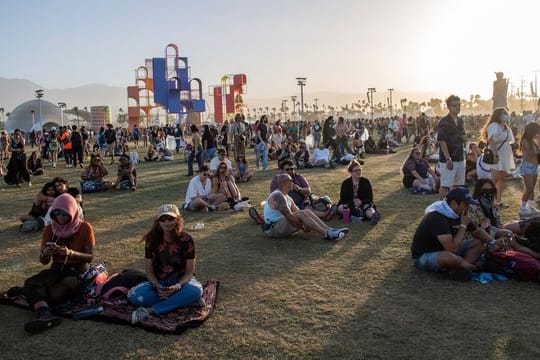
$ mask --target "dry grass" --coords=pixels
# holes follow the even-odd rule
[[[193,233],[197,241],[199,280],[216,279],[221,281],[218,303],[214,314],[206,323],[179,336],[158,335],[133,327],[89,321],[63,321],[62,325],[40,336],[29,336],[23,332],[23,323],[33,316],[31,312],[6,306],[0,306],[0,352],[2,359],[61,358],[158,358],[255,359],[312,358],[327,359],[358,358],[457,359],[469,358],[510,359],[531,359],[540,357],[540,342],[537,335],[537,284],[509,282],[484,285],[455,283],[438,276],[417,271],[411,265],[409,250],[411,236],[427,204],[434,200],[435,196],[412,196],[402,189],[398,169],[405,155],[402,149],[398,154],[371,157],[366,161],[365,174],[373,183],[376,201],[383,214],[381,223],[373,228],[367,223],[353,225],[350,235],[340,243],[329,243],[310,233],[287,239],[267,239],[248,217],[247,212],[200,214],[186,213],[186,227],[203,220],[206,229]],[[158,206],[166,202],[182,204],[187,183],[186,166],[181,160],[167,163],[143,163],[139,165],[139,187],[135,193],[121,192],[86,195],[84,205],[87,219],[95,226],[97,241],[96,258],[108,262],[110,270],[115,271],[125,268],[142,268],[143,246],[139,239],[150,224]],[[16,215],[29,211],[32,197],[44,181],[60,174],[76,184],[79,170],[61,168],[48,170],[46,178],[36,179],[34,188],[10,188],[0,194],[0,289],[23,283],[24,279],[43,268],[37,261],[39,234],[19,235]],[[344,166],[332,171],[304,170],[315,193],[338,197],[340,182],[347,176]],[[257,204],[266,197],[273,170],[266,173],[257,172],[254,181],[241,185],[241,190]],[[511,182],[504,198],[514,209],[503,214],[504,219],[511,219],[516,209],[521,183]]]

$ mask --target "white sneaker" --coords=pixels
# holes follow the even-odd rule
[[[532,206],[529,210],[532,215],[536,215],[540,214],[540,210],[534,206]]]
[[[151,316],[150,315],[147,309],[143,307],[141,307],[136,310],[132,312],[131,323],[134,324],[141,322],[149,318]]]

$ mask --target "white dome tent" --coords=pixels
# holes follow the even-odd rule
[[[25,132],[31,131],[32,129],[39,130],[44,126],[49,127],[54,126],[58,127],[61,122],[61,112],[59,107],[52,103],[44,100],[33,99],[21,104],[11,111],[7,117],[5,127],[8,132],[11,132],[16,129],[20,129]],[[40,110],[40,101],[41,103],[41,113]]]

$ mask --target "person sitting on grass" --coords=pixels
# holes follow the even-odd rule
[[[135,166],[131,162],[129,155],[124,154],[119,157],[119,162],[117,174],[117,179],[113,186],[115,189],[119,184],[121,189],[128,189],[132,191],[136,191],[136,186],[137,174]]]
[[[231,161],[227,158],[227,154],[225,150],[226,149],[219,149],[218,151],[218,155],[213,158],[212,159],[209,164],[209,168],[212,175],[216,173],[217,171],[218,165],[220,165],[220,163],[225,162],[229,170],[232,171],[232,165]]]
[[[276,180],[278,188],[270,194],[264,205],[263,216],[264,221],[263,230],[266,236],[273,238],[288,237],[301,230],[307,232],[312,230],[322,235],[326,240],[335,241],[343,239],[349,230],[348,228],[336,229],[328,226],[310,209],[306,209],[300,210],[295,204],[292,198],[287,194],[292,190],[294,183],[292,177],[288,174],[283,173],[277,176]]]
[[[144,156],[145,161],[156,161],[158,158],[158,154],[155,149],[154,145],[150,144],[148,147],[147,154],[146,152],[145,158]]]
[[[31,176],[39,176],[44,174],[43,165],[42,160],[38,157],[38,153],[35,151],[33,151],[30,156],[27,162],[27,167],[29,172]]]
[[[171,152],[171,151],[166,148],[161,148],[158,153],[158,156],[157,161],[170,161],[174,160],[174,158]]]
[[[306,145],[304,141],[300,141],[298,150],[295,154],[294,157],[294,161],[296,168],[302,169],[311,166],[309,161],[310,159],[310,155]]]
[[[171,204],[166,204],[161,206],[151,228],[143,238],[145,245],[145,268],[148,281],[131,288],[128,294],[128,299],[132,304],[140,307],[132,313],[131,320],[132,324],[143,322],[153,315],[157,316],[166,314],[177,309],[189,306],[204,306],[203,293],[203,286],[194,278],[196,261],[195,243],[192,237],[184,231],[184,223],[177,207]]]
[[[236,164],[235,180],[238,182],[247,182],[252,178],[253,174],[249,169],[249,163],[244,154],[237,154],[236,159]]]
[[[224,195],[227,200],[229,204],[231,209],[233,209],[235,205],[241,201],[249,200],[246,198],[242,198],[240,191],[236,185],[234,176],[228,168],[227,162],[221,162],[218,166],[217,170],[212,177],[212,192],[218,194],[220,193]]]
[[[323,167],[328,169],[329,168],[333,167],[334,165],[330,160],[330,151],[329,149],[325,147],[323,143],[320,143],[318,147],[313,150],[311,161],[311,166],[314,167]]]
[[[210,179],[211,176],[208,165],[202,165],[200,173],[191,179],[187,188],[185,200],[183,208],[190,211],[207,211],[224,210],[229,208],[226,196],[222,193],[218,192],[216,193],[212,192],[212,183]]]
[[[431,168],[429,163],[421,157],[421,149],[414,147],[411,151],[402,166],[403,180],[403,185],[413,193],[418,194],[429,194],[438,191],[438,186],[439,178],[435,172]]]
[[[90,224],[80,219],[79,207],[75,199],[70,194],[62,194],[56,198],[51,207],[52,224],[46,226],[42,235],[39,260],[41,264],[46,265],[52,262],[50,268],[42,271],[36,275],[26,279],[23,287],[13,287],[6,292],[5,297],[9,299],[13,299],[20,295],[24,295],[31,309],[36,312],[36,319],[26,323],[24,327],[27,332],[34,334],[40,333],[60,324],[60,318],[53,315],[49,306],[63,304],[81,293],[78,276],[86,270],[87,264],[93,260],[93,249],[95,244],[94,231]]]
[[[373,192],[370,180],[362,176],[362,167],[363,161],[352,160],[347,169],[350,175],[350,177],[344,180],[341,184],[339,206],[337,212],[343,216],[347,208],[350,215],[359,218],[369,220],[372,225],[376,225],[380,219],[380,214],[373,201]]]
[[[83,190],[88,187],[95,189],[97,189],[93,191],[100,191],[104,190],[111,189],[113,186],[112,182],[104,180],[104,177],[108,175],[108,171],[102,160],[100,156],[94,153],[91,157],[89,165],[85,168],[81,174],[81,187]]]
[[[55,185],[51,182],[47,182],[49,183],[45,183],[40,192],[38,192],[34,198],[31,210],[27,215],[20,216],[20,219],[23,223],[29,220],[33,220],[37,219],[46,215],[47,211],[52,204],[54,200],[57,195]]]
[[[451,278],[460,281],[469,281],[472,277],[472,272],[478,270],[476,262],[485,249],[486,243],[492,239],[484,230],[472,223],[468,213],[470,205],[479,205],[478,201],[474,200],[465,188],[457,188],[450,191],[444,200],[438,201],[428,206],[423,217],[414,234],[411,246],[411,252],[415,267],[421,270],[433,272],[448,272]],[[466,237],[467,233],[471,233],[472,237]]]

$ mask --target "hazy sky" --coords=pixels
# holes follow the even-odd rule
[[[503,71],[518,86],[522,75],[528,82],[534,78],[533,70],[540,69],[540,53],[538,24],[540,1],[536,0],[289,0],[231,0],[227,1],[183,0],[142,1],[131,0],[0,0],[0,77],[28,79],[48,88],[72,87],[92,83],[125,86],[134,84],[134,69],[144,64],[144,58],[163,57],[165,45],[171,42],[179,44],[181,56],[189,57],[192,76],[202,78],[205,94],[209,85],[217,84],[222,74],[245,73],[248,77],[248,96],[256,98],[288,96],[298,93],[295,77],[307,76],[306,93],[328,91],[365,93],[368,86],[382,90],[392,87],[397,91],[418,92],[440,91],[465,95],[477,93],[490,98],[494,71]]]

